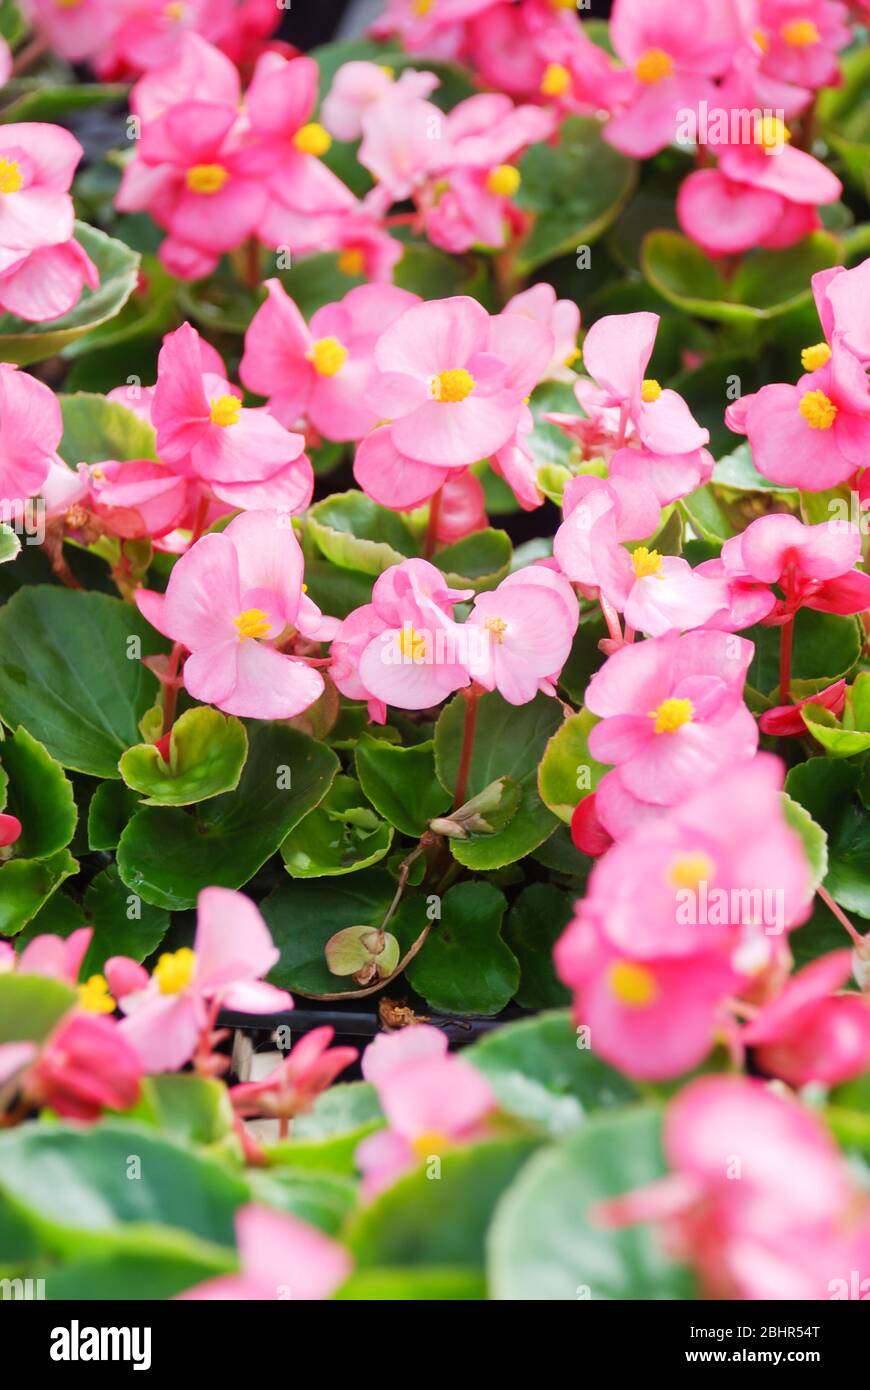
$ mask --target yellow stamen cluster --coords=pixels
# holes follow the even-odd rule
[[[474,377],[464,368],[446,370],[431,379],[430,386],[430,392],[433,399],[443,403],[456,403],[464,401],[474,389],[476,383]]]
[[[23,184],[23,177],[18,163],[14,160],[10,160],[4,157],[0,157],[0,193],[7,194],[18,192]]]
[[[811,46],[820,42],[821,36],[816,24],[812,21],[807,19],[798,19],[786,23],[781,30],[783,40],[790,46],[802,48]]]
[[[190,191],[200,195],[211,196],[221,191],[229,179],[229,174],[226,168],[219,163],[193,165],[188,171],[186,175],[186,185]]]
[[[521,176],[519,172],[513,165],[503,164],[495,167],[489,172],[486,182],[486,186],[489,192],[496,196],[513,197],[519,189],[521,182]]]
[[[655,710],[649,711],[649,717],[655,721],[654,730],[655,734],[674,733],[693,720],[694,712],[693,704],[689,699],[669,698],[660,704]]]
[[[238,630],[240,642],[249,639],[260,639],[267,635],[270,627],[270,621],[266,613],[262,609],[253,608],[241,612],[233,621]]]
[[[557,97],[565,95],[571,89],[572,81],[569,69],[560,63],[549,63],[545,70],[541,80],[540,89],[541,94],[547,97]]]
[[[320,124],[316,122],[311,122],[301,127],[293,137],[293,143],[297,150],[307,155],[322,156],[328,152],[332,143],[332,138],[328,131]]]
[[[210,422],[223,428],[237,424],[240,418],[242,403],[235,395],[225,394],[211,401],[210,414]]]
[[[96,1013],[112,1013],[116,1006],[115,999],[110,995],[108,984],[103,974],[94,974],[84,983],[78,986],[79,1003],[86,1011]]]
[[[636,78],[641,82],[650,85],[655,84],[672,75],[674,70],[674,62],[670,55],[660,48],[654,47],[645,51],[638,60],[634,70]]]
[[[801,361],[805,371],[812,372],[818,370],[827,364],[831,357],[832,353],[831,349],[827,342],[821,342],[814,345],[805,347],[801,353]]]
[[[172,953],[163,953],[159,958],[153,972],[161,993],[166,994],[177,994],[186,988],[192,980],[196,965],[196,954],[189,948],[183,947]]]
[[[343,274],[354,277],[363,276],[365,268],[365,260],[363,251],[356,247],[350,247],[342,251],[337,262],[338,268]]]
[[[639,1009],[649,1007],[658,997],[658,989],[654,975],[650,969],[635,962],[624,960],[617,960],[611,965],[608,972],[608,984],[615,998],[626,1007]]]
[[[398,644],[401,655],[413,661],[422,661],[425,657],[427,648],[425,636],[417,631],[409,624],[405,624],[399,634]]]
[[[662,393],[662,388],[659,382],[655,379],[645,379],[642,383],[641,394],[642,401],[647,404],[651,404],[658,400]]]
[[[671,866],[668,876],[668,880],[673,887],[696,891],[702,881],[710,881],[714,872],[714,865],[708,856],[702,852],[680,856],[676,859]]]
[[[752,36],[756,45],[761,52],[765,54],[769,51],[769,41],[768,37],[764,31],[760,29],[755,29]]]
[[[564,367],[573,368],[582,358],[582,349],[578,346],[573,349],[567,356],[564,361]]]
[[[754,142],[767,150],[776,150],[780,148],[791,140],[791,134],[782,120],[772,115],[764,115],[754,123]]]
[[[493,639],[496,643],[501,644],[503,640],[503,635],[507,628],[507,623],[502,619],[498,617],[487,617],[484,622],[484,628],[492,635]]]
[[[654,549],[651,550],[644,546],[639,546],[631,555],[632,565],[636,578],[658,577],[663,578],[662,572],[662,555]]]
[[[413,0],[412,10],[416,17],[422,18],[426,16],[432,7],[434,0]]]
[[[339,373],[345,364],[348,356],[348,349],[335,337],[325,337],[314,342],[305,354],[307,359],[311,362],[319,375],[331,377]]]
[[[178,0],[170,0],[170,3],[166,4],[163,11],[165,17],[174,22],[182,22],[185,16],[185,5]]]
[[[828,430],[834,425],[838,412],[838,408],[832,400],[820,389],[803,394],[799,404],[800,413],[810,427],[819,430]]]
[[[448,1137],[439,1131],[426,1131],[416,1136],[410,1143],[416,1157],[424,1161],[430,1157],[441,1155],[449,1146],[450,1142]]]

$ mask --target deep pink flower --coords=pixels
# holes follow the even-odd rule
[[[235,1219],[241,1270],[240,1274],[219,1276],[204,1282],[178,1296],[185,1300],[255,1301],[289,1300],[309,1301],[327,1299],[351,1272],[350,1256],[339,1243],[296,1217],[257,1204],[250,1204],[238,1210]]]
[[[821,957],[790,978],[782,992],[759,1011],[742,1032],[743,1043],[753,1048],[754,1058],[761,1070],[796,1087],[815,1081],[834,1086],[863,1073],[870,1059],[870,1001],[856,993],[836,993],[850,977],[852,970],[851,951],[843,950]]]
[[[756,22],[757,41],[762,51],[762,70],[777,80],[812,89],[838,85],[840,68],[835,54],[850,43],[852,38],[846,6],[831,0],[760,0]]]
[[[0,364],[0,499],[8,504],[27,500],[40,492],[48,476],[51,463],[57,460],[57,451],[63,431],[63,426],[59,403],[50,388],[35,378],[7,364]]]
[[[867,322],[870,317],[870,257],[849,271],[843,267],[835,267],[828,271],[818,273],[811,281],[826,340],[830,343],[834,332],[838,333],[840,342],[865,365],[870,361],[870,329]]]
[[[421,302],[418,296],[392,286],[365,285],[349,291],[341,302],[324,306],[315,312],[309,326],[277,278],[266,282],[268,297],[253,318],[245,336],[245,348],[238,374],[247,389],[269,398],[269,411],[289,429],[305,416],[321,436],[338,441],[358,440],[378,423],[379,416],[368,404],[369,389],[377,373],[373,356],[374,345],[385,328],[407,309]]]
[[[139,1099],[143,1063],[137,1051],[123,1033],[123,1027],[104,1015],[74,1011],[66,1014],[41,1047],[38,1058],[25,1075],[24,1085],[26,1097],[35,1104],[49,1106],[65,1118],[89,1122],[97,1120],[104,1109],[129,1110]]]
[[[791,704],[778,706],[764,711],[759,720],[759,728],[762,733],[774,736],[806,736],[807,726],[802,717],[802,710],[810,705],[817,705],[829,710],[837,717],[841,715],[845,705],[847,690],[847,682],[843,679],[836,682],[817,693]]]
[[[357,1049],[350,1047],[329,1047],[334,1035],[333,1027],[323,1026],[299,1038],[288,1055],[262,1080],[242,1083],[230,1088],[230,1098],[236,1113],[243,1117],[264,1116],[288,1119],[309,1110],[320,1093],[332,1085],[338,1075],[358,1057]]]
[[[790,514],[769,514],[754,521],[740,534],[727,540],[722,549],[721,559],[725,574],[739,580],[750,579],[768,585],[777,584],[785,594],[769,621],[789,619],[801,607],[843,614],[859,613],[870,607],[870,576],[854,567],[861,559],[861,537],[858,528],[849,522],[839,521],[807,525]]]
[[[291,995],[262,981],[280,955],[256,906],[243,894],[219,887],[209,887],[198,895],[196,932],[193,947],[162,955],[146,988],[125,994],[120,1002],[126,1016],[119,1026],[121,1035],[135,1048],[148,1072],[176,1071],[189,1060],[217,1005],[250,1013],[280,1012],[292,1008]]]
[[[7,848],[16,842],[22,832],[22,825],[18,818],[10,814],[0,813],[0,848]]]

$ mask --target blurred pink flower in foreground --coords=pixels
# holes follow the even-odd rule
[[[256,1301],[285,1300],[311,1301],[327,1299],[351,1272],[351,1260],[345,1249],[335,1241],[296,1217],[254,1204],[250,1204],[237,1211],[235,1220],[241,1270],[239,1274],[219,1276],[196,1286],[178,1296],[185,1300]]]

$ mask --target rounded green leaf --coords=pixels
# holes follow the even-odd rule
[[[88,225],[77,221],[75,225],[75,238],[96,265],[101,278],[97,291],[84,290],[78,303],[65,315],[47,323],[33,324],[9,314],[0,315],[0,360],[23,366],[56,355],[67,345],[93,328],[113,318],[122,308],[136,287],[140,256],[123,243]]]
[[[89,849],[106,851],[116,849],[123,829],[140,805],[139,797],[122,782],[106,781],[98,785],[89,804],[87,832]]]
[[[387,568],[419,553],[419,547],[402,516],[378,505],[360,491],[352,491],[333,495],[314,505],[307,514],[308,531],[325,557],[337,566],[376,577]]]
[[[8,779],[6,811],[18,817],[22,825],[22,834],[12,847],[15,858],[46,859],[71,843],[77,820],[77,812],[72,785],[60,765],[49,755],[44,746],[31,736],[24,727],[19,727],[13,735],[0,742],[0,766]]]
[[[530,1009],[552,1008],[569,1003],[571,993],[557,978],[552,956],[553,948],[573,915],[573,898],[551,883],[533,883],[524,888],[512,905],[504,927],[504,939],[520,965],[520,984],[515,997],[520,1006]]]
[[[93,926],[94,934],[82,966],[82,978],[101,971],[107,958],[117,955],[124,955],[141,962],[157,948],[169,929],[169,913],[142,901],[126,887],[119,877],[117,867],[113,864],[93,878],[84,897],[86,920]]]
[[[0,975],[0,1044],[25,1041],[41,1042],[65,1013],[76,1003],[76,992],[65,982],[46,976],[7,972]]]
[[[43,860],[14,858],[0,865],[0,936],[16,934],[31,921],[63,882],[78,871],[79,865],[66,848]]]
[[[607,768],[591,757],[588,746],[589,733],[599,720],[585,709],[576,714],[569,716],[549,741],[539,768],[538,781],[539,793],[544,804],[565,823],[570,823],[573,811],[579,802],[594,791]]]
[[[104,778],[118,778],[118,758],[127,748],[140,741],[138,721],[155,700],[157,680],[143,665],[139,657],[165,651],[166,643],[132,605],[101,594],[49,586],[27,587],[18,591],[0,611],[0,717],[10,728],[22,723],[64,767]]]
[[[205,705],[185,711],[172,726],[167,764],[154,744],[140,744],[126,752],[119,761],[119,770],[126,785],[146,797],[145,805],[179,806],[192,804],[234,789],[238,784],[247,755],[248,743],[246,731],[240,720]]]
[[[403,833],[416,838],[423,834],[430,820],[444,813],[450,805],[450,794],[439,783],[435,770],[434,741],[429,741],[407,748],[388,743],[363,732],[355,745],[355,765],[361,788],[370,802],[387,821]]]
[[[0,563],[6,563],[15,559],[21,548],[21,542],[15,531],[5,524],[0,524]]]
[[[120,403],[92,393],[81,392],[58,397],[61,407],[64,431],[59,448],[60,456],[74,469],[79,463],[96,464],[106,461],[156,459],[156,439],[154,427]]]
[[[171,807],[142,807],[125,827],[118,845],[117,864],[124,883],[147,902],[173,911],[193,907],[201,889],[213,885],[240,889],[281,845],[292,828],[326,795],[339,764],[333,751],[284,724],[263,722],[253,726],[250,736],[250,752],[237,788],[200,804],[194,813]]]
[[[805,807],[786,793],[782,795],[786,822],[801,838],[811,871],[811,886],[813,893],[823,882],[828,869],[827,836],[823,828],[814,821]]]
[[[495,588],[509,573],[512,555],[512,544],[506,532],[490,528],[484,528],[436,552],[432,558],[434,563],[445,575],[448,584],[460,588],[472,588],[479,592]]]
[[[617,1114],[596,1116],[557,1147],[545,1149],[533,1158],[498,1203],[488,1240],[489,1297],[502,1301],[653,1300],[693,1298],[694,1290],[688,1275],[664,1255],[659,1232],[643,1224],[613,1231],[589,1219],[593,1204],[644,1186],[663,1177],[666,1171],[660,1140],[661,1113],[651,1108],[633,1107]]]
[[[338,775],[322,802],[295,826],[281,846],[281,854],[288,872],[295,878],[312,878],[347,874],[375,863],[386,855],[392,843],[393,829],[367,805],[358,783],[352,778]]]
[[[855,617],[819,612],[805,608],[798,611],[794,629],[792,675],[792,696],[800,698],[815,693],[846,675],[857,662],[861,652],[863,632],[859,621]],[[778,695],[780,628],[757,625],[740,634],[755,643],[755,653],[747,675],[747,683],[753,689],[767,695]]]
[[[419,953],[405,970],[408,980],[433,1008],[443,1012],[491,1015],[498,1013],[512,998],[519,984],[520,973],[517,961],[501,936],[501,926],[506,906],[506,897],[493,885],[484,881],[470,881],[453,886],[441,902],[441,916]]]

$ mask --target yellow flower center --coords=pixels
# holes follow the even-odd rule
[[[498,617],[487,617],[484,623],[484,627],[492,636],[495,642],[501,644],[503,640],[503,635],[507,628],[507,623],[502,619]]]
[[[215,163],[194,165],[186,172],[186,184],[188,189],[197,194],[209,196],[220,192],[229,178],[229,173],[224,166]]]
[[[395,69],[390,65],[380,65],[381,70],[391,81],[395,75]]]
[[[103,974],[94,974],[84,983],[78,986],[79,1003],[86,1011],[96,1013],[112,1013],[116,1006],[114,998],[110,994],[108,984]]]
[[[188,986],[193,976],[196,965],[196,954],[189,948],[183,947],[172,953],[163,953],[159,958],[153,972],[161,993],[166,994],[178,994]]]
[[[710,881],[714,871],[714,865],[707,855],[702,852],[689,854],[678,857],[672,864],[668,876],[668,880],[673,887],[696,891],[702,881]]]
[[[76,8],[83,0],[54,0],[55,6],[61,9],[69,9]]]
[[[411,1146],[417,1158],[424,1160],[432,1156],[437,1156],[443,1153],[450,1145],[449,1137],[439,1131],[426,1131],[416,1136],[411,1142]]]
[[[266,613],[262,609],[252,608],[242,612],[233,620],[238,630],[240,642],[250,638],[258,639],[267,635],[271,623]]]
[[[495,167],[489,172],[486,182],[486,186],[489,192],[495,195],[511,198],[515,195],[521,185],[521,176],[519,172],[513,165],[503,164]]]
[[[210,415],[210,422],[223,428],[237,424],[239,420],[242,407],[241,401],[235,395],[225,394],[211,402]]]
[[[815,345],[805,347],[801,353],[801,361],[804,369],[810,372],[815,371],[825,366],[830,359],[832,354],[831,349],[827,342],[822,342]]]
[[[177,0],[172,0],[172,2],[165,5],[163,13],[170,20],[176,22],[180,22],[184,19],[185,13],[185,5]]]
[[[820,390],[803,393],[799,406],[799,411],[810,427],[819,430],[828,430],[834,425],[838,412],[838,408],[824,392]]]
[[[328,152],[332,143],[332,138],[328,131],[320,124],[315,121],[302,126],[293,137],[293,143],[300,152],[308,155],[321,156]]]
[[[564,366],[570,368],[571,368],[582,359],[582,349],[578,346],[571,351],[564,360]]]
[[[771,115],[765,115],[754,122],[754,133],[755,143],[760,145],[767,150],[779,149],[791,140],[791,134],[783,122],[778,117]]]
[[[674,70],[674,63],[670,55],[660,48],[654,47],[645,51],[638,60],[635,67],[635,76],[641,82],[647,84],[655,84],[672,75]]]
[[[357,277],[364,273],[365,265],[364,253],[360,248],[350,247],[341,252],[337,262],[338,268],[345,275]]]
[[[819,43],[821,38],[820,32],[813,21],[806,19],[798,19],[786,23],[781,30],[782,37],[788,46],[799,47],[807,47]]]
[[[563,95],[571,89],[572,81],[569,69],[560,63],[549,63],[545,70],[541,80],[540,89],[541,94],[548,97],[558,97]]]
[[[608,972],[608,983],[613,994],[619,1002],[630,1008],[640,1009],[649,1007],[658,997],[658,989],[654,975],[650,969],[635,962],[624,960],[617,960],[611,965]]]
[[[557,10],[569,10],[577,8],[577,0],[550,0],[551,7]]]
[[[636,577],[641,578],[656,576],[661,577],[662,563],[662,556],[655,549],[651,550],[644,546],[639,546],[631,555],[633,569]]]
[[[757,46],[762,53],[767,53],[769,49],[769,40],[765,32],[760,29],[755,29],[752,36]]]
[[[9,160],[4,157],[0,157],[0,193],[6,194],[18,192],[23,184],[23,177],[18,163],[14,160]]]
[[[348,354],[347,348],[335,337],[325,337],[314,342],[305,354],[307,359],[311,361],[316,371],[319,375],[331,377],[339,373],[347,360]]]
[[[646,379],[642,382],[641,393],[642,401],[647,404],[653,403],[658,400],[662,393],[662,388],[659,382],[655,379]]]
[[[432,398],[443,403],[458,403],[466,399],[474,389],[475,381],[472,375],[464,368],[444,370],[438,375],[433,377],[430,383],[430,391]]]
[[[399,633],[398,645],[401,655],[413,661],[422,661],[425,657],[427,648],[425,636],[413,628],[410,624],[406,623]]]
[[[649,717],[655,720],[654,730],[655,734],[674,733],[687,724],[692,722],[694,714],[694,708],[692,702],[688,699],[670,698],[660,704],[655,710],[649,711]]]

